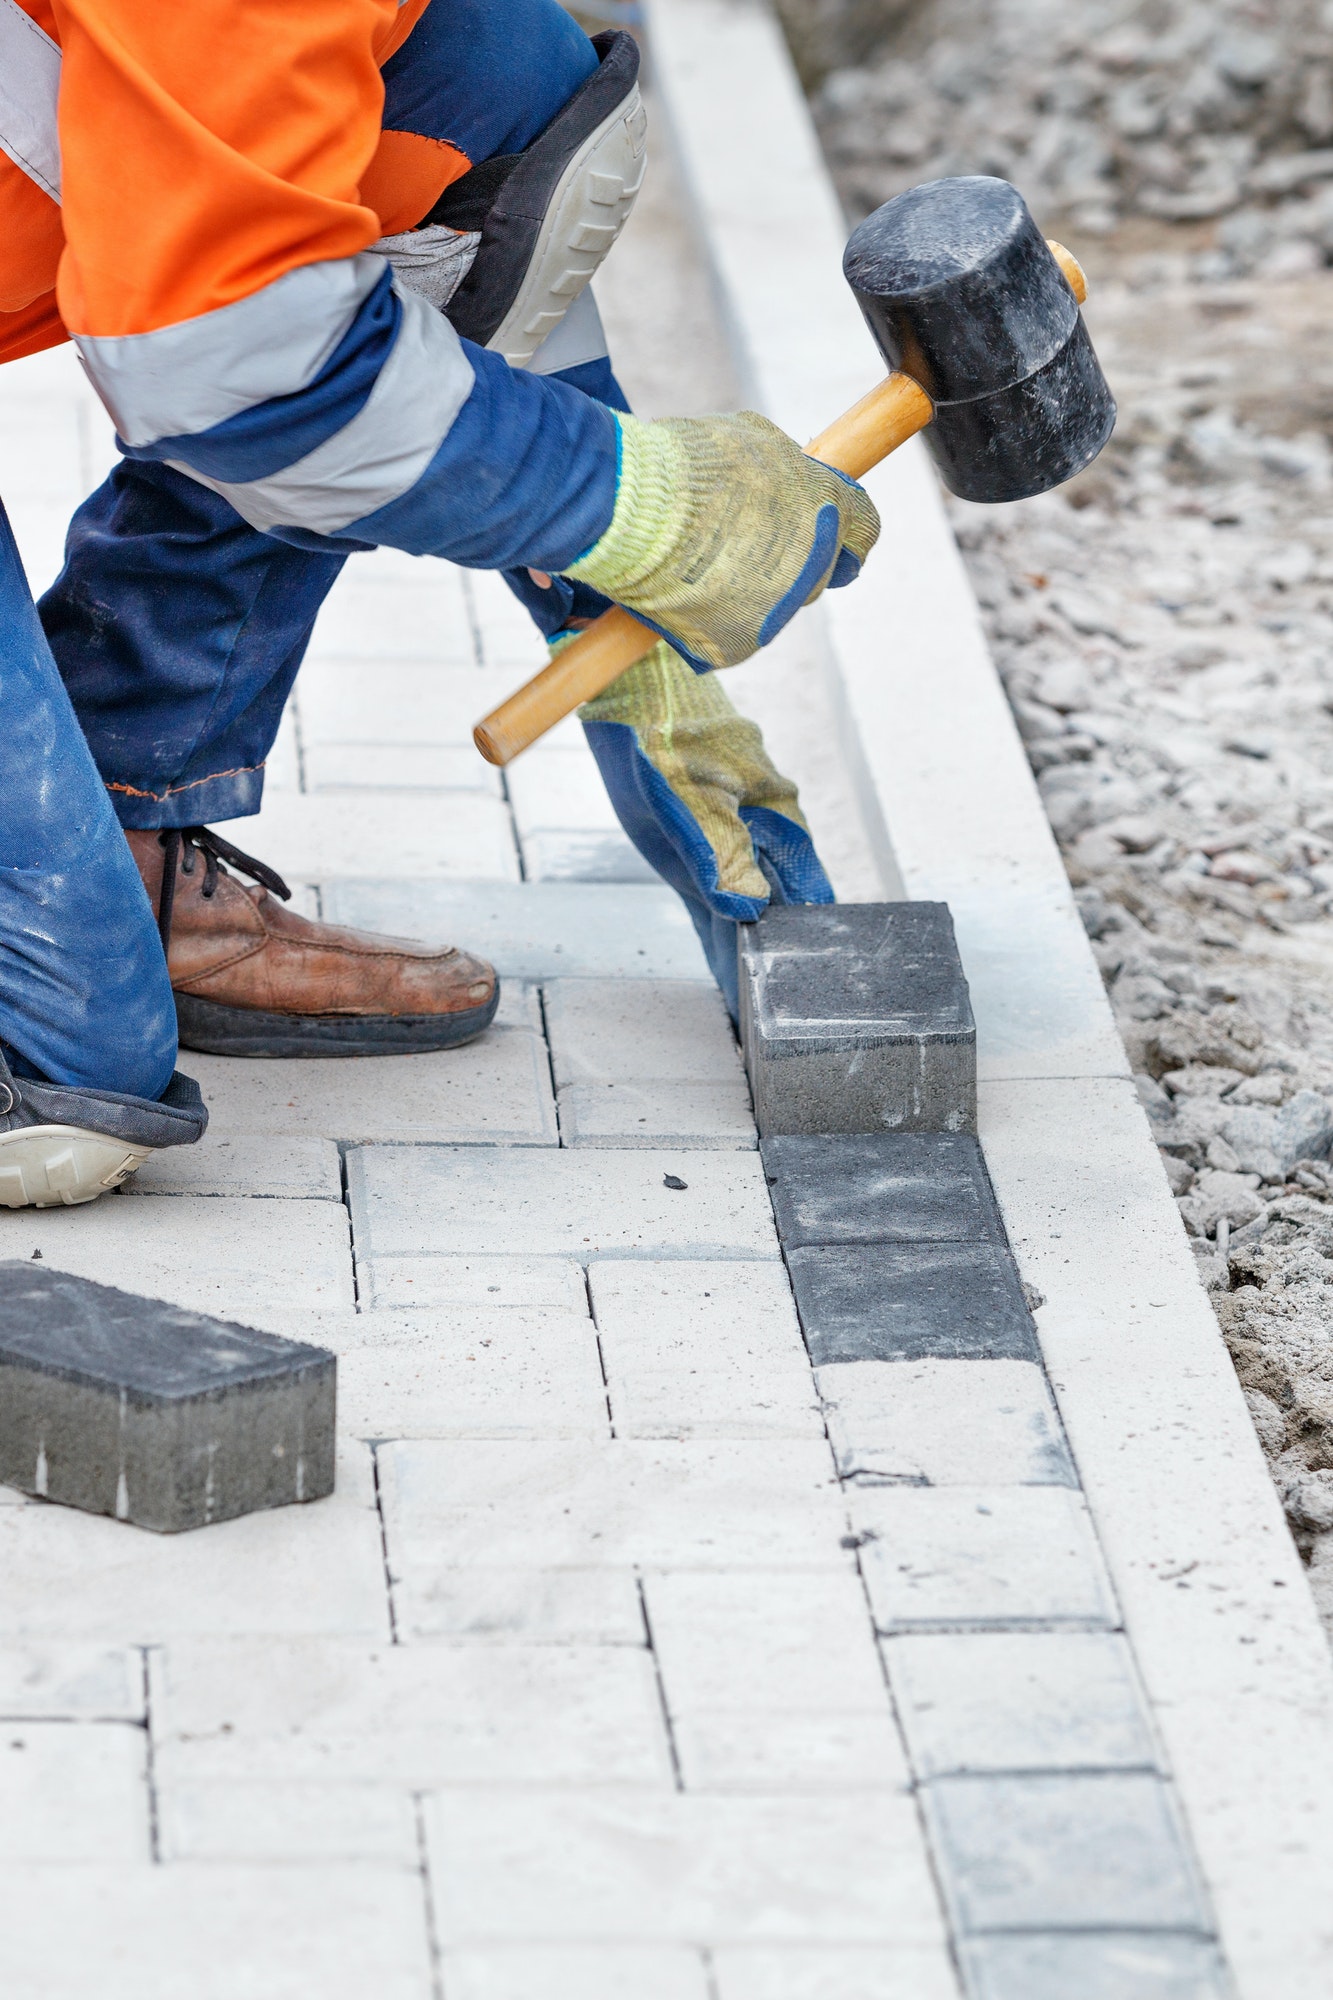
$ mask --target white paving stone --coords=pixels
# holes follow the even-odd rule
[[[776,1795],[829,1792],[907,1790],[909,1777],[892,1717],[885,1705],[879,1714],[833,1715],[791,1713],[710,1712],[680,1717],[674,1721],[674,1737],[684,1783],[689,1792]]]
[[[230,1136],[218,1128],[226,1124],[226,1112],[196,1145],[160,1150],[151,1155],[125,1185],[126,1193],[174,1195],[184,1194],[311,1199],[342,1201],[341,1163],[336,1144],[330,1139],[238,1135]],[[217,1065],[221,1081],[225,1059],[204,1059],[185,1051],[182,1057],[191,1073],[197,1074],[201,1060]]]
[[[934,1485],[1077,1484],[1043,1372],[1035,1364],[1009,1360],[926,1360],[914,1362],[859,1362],[832,1364],[815,1374],[841,1476]]]
[[[162,1537],[112,1520],[38,1502],[0,1509],[0,1641],[36,1637],[78,1637],[125,1645],[188,1635],[242,1632],[270,1634],[355,1633],[378,1639],[388,1634],[388,1612],[379,1521],[375,1509],[369,1452],[357,1446],[339,1456],[337,1491],[319,1502],[257,1514],[183,1535]]]
[[[386,1445],[378,1454],[390,1563],[396,1575],[409,1575],[417,1563],[432,1565],[446,1549],[453,1565],[565,1567],[838,1568],[845,1560],[839,1548],[847,1514],[823,1442],[775,1438],[737,1441],[408,1441]]]
[[[343,745],[359,752],[362,748],[448,746],[478,758],[470,734],[479,714],[508,691],[506,683],[471,666],[440,666],[383,660],[370,667],[364,661],[310,656],[303,666],[296,686],[301,738],[307,756],[320,745]]]
[[[378,881],[333,881],[323,887],[323,909],[327,920],[439,943],[456,943],[486,958],[507,978],[545,980],[561,976],[630,979],[711,979],[698,939],[679,899],[663,885],[544,882],[466,883]]]
[[[774,1569],[648,1572],[643,1582],[654,1644],[673,1714],[752,1708],[756,1713],[878,1714],[886,1708],[885,1686],[863,1590],[849,1556],[837,1568],[799,1573]]]
[[[537,1946],[453,1951],[443,1953],[443,1976],[449,2000],[631,2000],[713,2000],[713,1989],[701,1954],[687,1947],[584,1947]]]
[[[933,1624],[972,1626],[1045,1623],[1109,1625],[1117,1622],[1114,1600],[1081,1494],[1057,1487],[971,1487],[936,1488],[847,1488],[850,1512],[857,1531],[871,1537],[860,1551],[877,1626],[885,1632]]]
[[[408,1790],[358,1782],[258,1778],[254,1780],[198,1779],[173,1772],[158,1784],[158,1816],[161,1853],[165,1862],[264,1864],[285,1869],[294,1863],[355,1862],[386,1864],[409,1870],[417,1868],[419,1844],[415,1808]]]
[[[6,2000],[176,2000],[310,2000],[310,1996],[374,1993],[376,2000],[432,2000],[430,1961],[421,1883],[417,1871],[368,1867],[359,1863],[313,1867],[80,1867],[75,1875],[36,1865],[0,1870],[0,1935],[3,1939]]]
[[[478,790],[444,791],[423,801],[397,788],[360,794],[354,804],[330,792],[268,793],[257,820],[244,822],[242,837],[288,880],[322,883],[392,875],[414,880],[518,882],[519,869],[510,820],[503,800]]]
[[[506,1254],[514,1250],[589,1261],[599,1257],[777,1258],[778,1248],[765,1177],[757,1156],[727,1153],[548,1151],[535,1148],[508,1152],[443,1146],[412,1148],[357,1148],[348,1154],[348,1181],[357,1242],[369,1255]],[[666,1186],[668,1176],[686,1183],[682,1190]]]
[[[142,1729],[123,1723],[44,1722],[27,1720],[0,1724],[0,1862],[46,1861],[51,1863],[146,1862],[150,1859],[150,1820],[146,1765],[147,1739]]]
[[[341,658],[360,662],[372,678],[386,660],[413,660],[433,665],[474,665],[475,655],[472,621],[457,569],[433,559],[417,559],[415,575],[389,570],[378,554],[354,557],[334,586],[316,621],[309,651],[310,659]]]
[[[469,1785],[671,1786],[668,1747],[652,1660],[645,1647],[379,1646],[323,1639],[277,1641],[270,1639],[172,1643],[153,1656],[153,1717],[159,1776],[164,1787],[191,1780],[303,1781],[335,1775],[339,1783],[423,1789]]]
[[[819,1438],[823,1427],[785,1271],[779,1264],[609,1259],[590,1265],[589,1283],[617,1434],[623,1437],[789,1435]]]
[[[516,1310],[491,1306],[350,1315],[326,1322],[315,1337],[338,1353],[338,1423],[342,1432],[360,1438],[580,1436],[603,1439],[609,1435],[608,1409],[595,1331],[589,1319],[567,1311]]]
[[[191,1055],[187,1060],[209,1103],[212,1132],[217,1139],[248,1133],[267,1137],[397,1141],[409,1144],[447,1140],[462,1144],[556,1146],[557,1130],[545,1044],[534,1027],[498,1023],[473,1042],[459,1048],[415,1055],[388,1055],[365,1061],[255,1059]]]
[[[0,1719],[23,1718],[142,1722],[145,1713],[144,1662],[140,1650],[64,1641],[0,1646]]]
[[[314,743],[308,745],[302,752],[303,789],[309,793],[399,790],[432,795],[442,791],[472,791],[502,797],[500,773],[481,758],[472,744],[398,743]],[[425,796],[417,801],[418,810],[429,820],[432,804]]]
[[[227,1317],[241,1317],[260,1305],[350,1307],[353,1302],[351,1257],[346,1214],[338,1204],[322,1201],[280,1201],[182,1195],[171,1200],[110,1194],[94,1204],[70,1209],[11,1211],[0,1215],[0,1257],[30,1258],[36,1250],[48,1265],[125,1289]]]
[[[449,1639],[487,1645],[556,1645],[643,1646],[646,1640],[641,1602],[633,1573],[628,1569],[461,1562],[439,1535],[424,1535],[415,1542],[405,1533],[396,1545],[406,1549],[407,1559],[394,1573],[396,1628],[403,1639]]]
[[[433,1881],[442,1940],[447,1946],[503,1940],[739,1942],[936,1942],[941,1930],[913,1801],[880,1792],[754,1799],[669,1793],[555,1794],[535,1790],[508,1798],[498,1792],[453,1793],[431,1801],[426,1812]]]
[[[885,1656],[902,1724],[918,1775],[924,1778],[960,1772],[1146,1767],[1159,1761],[1127,1643],[1119,1633],[1038,1633],[918,1634],[885,1640]]]
[[[677,1146],[703,1150],[754,1150],[757,1140],[748,1087],[742,1078],[723,1083],[574,1084],[559,1091],[558,1099],[561,1136],[563,1145],[631,1149]]]
[[[551,748],[544,742],[514,762],[507,772],[507,787],[520,837],[525,838],[534,830],[600,830],[619,834],[620,827],[596,763],[586,745]]]
[[[695,981],[645,980],[628,987],[624,980],[559,978],[544,985],[545,1012],[557,1088],[575,1084],[641,1083],[648,1080],[731,1083],[744,1078],[741,1054],[717,988]]]
[[[577,1262],[550,1257],[514,1255],[390,1257],[379,1258],[358,1253],[357,1269],[362,1301],[373,1308],[456,1307],[487,1305],[569,1311],[587,1318],[588,1308],[585,1273]]]
[[[622,832],[536,829],[521,836],[524,880],[531,883],[657,884],[659,878]]]
[[[959,1988],[947,1950],[940,1943],[933,1947],[785,1946],[782,1950],[726,1947],[712,1955],[717,2000],[957,2000]]]

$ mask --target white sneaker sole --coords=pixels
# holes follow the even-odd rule
[[[131,1145],[76,1126],[48,1125],[30,1127],[0,1134],[0,1206],[9,1208],[69,1206],[87,1203],[124,1182],[150,1155],[153,1148]]]
[[[634,205],[646,168],[646,116],[637,85],[569,161],[544,218],[532,259],[517,297],[488,345],[514,367],[525,367],[549,334],[559,325],[611,249]]]

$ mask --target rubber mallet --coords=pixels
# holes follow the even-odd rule
[[[921,430],[947,487],[961,498],[987,502],[1018,500],[1056,487],[1090,464],[1112,433],[1116,408],[1078,309],[1087,290],[1079,264],[1065,249],[1044,240],[1017,189],[991,177],[959,177],[924,184],[886,203],[858,226],[847,245],[843,270],[892,373],[807,446],[809,454],[857,479]],[[654,634],[622,607],[612,607],[560,651],[553,661],[477,724],[473,741],[489,763],[504,766],[580,705],[596,696],[659,642]]]

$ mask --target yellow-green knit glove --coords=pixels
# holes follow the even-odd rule
[[[617,412],[620,441],[617,495],[611,523],[597,543],[566,571],[627,607],[662,634],[700,672],[740,662],[771,640],[799,608],[830,587],[851,582],[878,536],[879,522],[873,503],[858,484],[809,457],[775,425],[751,411],[735,415],[647,422]]]
[[[756,725],[736,712],[715,676],[698,676],[666,643],[662,643],[578,712],[621,824],[640,853],[683,898],[733,1014],[736,1006],[736,923],[754,921],[769,902],[831,902],[834,894],[819,861],[793,783],[775,770]]]

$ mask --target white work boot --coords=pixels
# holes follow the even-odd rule
[[[123,1183],[155,1149],[198,1141],[209,1118],[197,1082],[177,1071],[159,1101],[15,1076],[0,1054],[0,1207],[80,1205]]]

